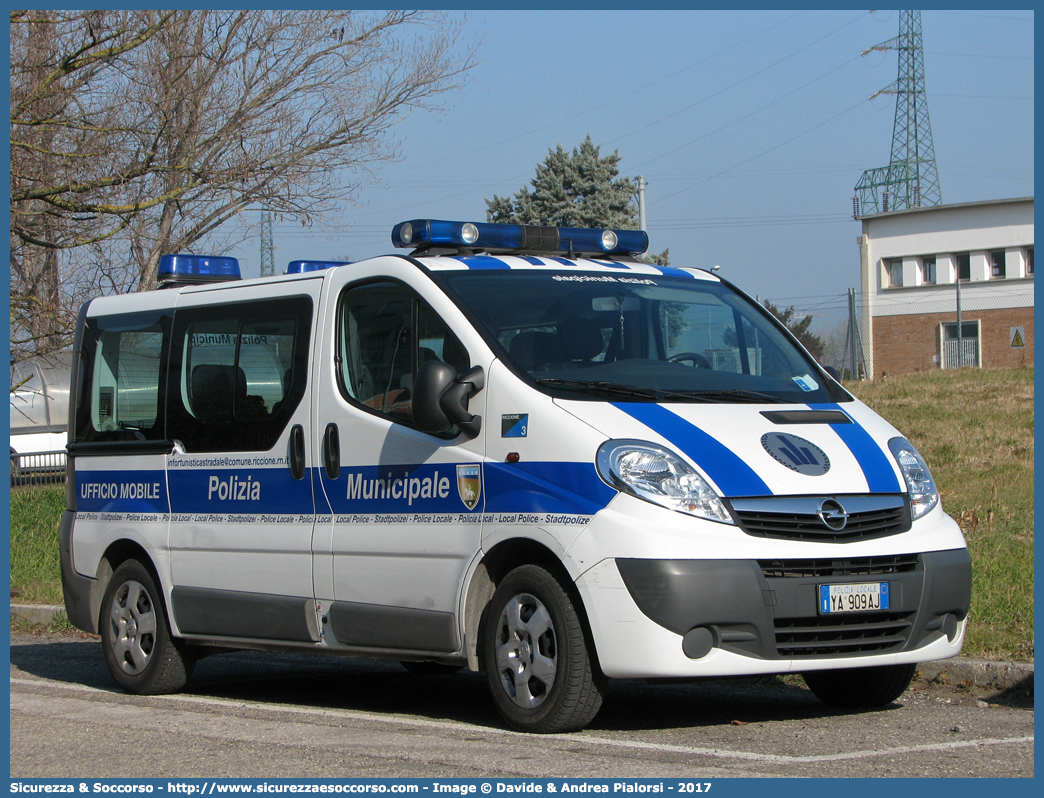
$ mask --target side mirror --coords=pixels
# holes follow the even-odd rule
[[[824,371],[837,382],[841,384],[841,377],[838,371],[835,367],[831,366],[824,366]]]
[[[421,365],[414,379],[413,400],[413,420],[418,429],[433,434],[444,432],[456,424],[464,435],[470,439],[477,437],[481,428],[481,417],[468,412],[468,400],[484,388],[484,373],[481,366],[476,366],[458,377],[453,366],[438,360],[429,360]]]

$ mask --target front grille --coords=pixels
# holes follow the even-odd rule
[[[824,616],[805,618],[775,620],[775,639],[778,655],[783,658],[792,658],[840,656],[870,653],[884,653],[901,649],[907,644],[915,613],[878,613],[836,617]]]
[[[758,562],[764,576],[769,579],[786,578],[824,578],[858,576],[887,575],[911,572],[918,569],[919,558],[917,554],[852,558],[838,558],[759,560]]]
[[[818,514],[824,500],[813,498],[740,499],[732,502],[734,512],[742,529],[749,535],[768,538],[836,543],[847,543],[879,538],[906,532],[910,527],[910,515],[905,501],[897,496],[875,497],[841,497],[835,501],[846,509],[847,517],[843,529],[837,530],[830,528]]]

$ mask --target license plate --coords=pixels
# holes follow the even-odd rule
[[[819,585],[819,610],[821,614],[889,610],[889,583],[885,582]]]

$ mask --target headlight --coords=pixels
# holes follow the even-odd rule
[[[655,444],[632,440],[611,440],[603,444],[598,451],[596,461],[599,474],[607,483],[617,489],[668,509],[719,522],[733,524],[733,519],[721,500],[706,481],[684,461],[672,452]]]
[[[888,441],[889,448],[896,460],[905,479],[911,503],[912,519],[917,519],[932,510],[939,502],[938,491],[925,461],[909,441],[902,438],[894,438]]]

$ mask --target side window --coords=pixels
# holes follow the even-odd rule
[[[270,301],[211,307],[178,312],[175,334],[176,347],[171,384],[177,387],[171,405],[170,436],[181,441],[187,451],[265,451],[275,445],[304,393],[307,363],[308,339],[311,323],[311,300],[303,296],[275,302]]]
[[[165,437],[162,413],[162,365],[170,318],[153,313],[128,315],[89,320],[84,338],[84,378],[76,424],[76,441],[97,441],[161,440]]]
[[[470,367],[469,355],[463,346],[432,309],[404,286],[396,283],[372,283],[347,289],[342,296],[339,315],[338,348],[341,388],[345,395],[366,407],[404,422],[412,421],[412,398],[413,378],[421,363],[434,358],[452,364],[459,375]]]

